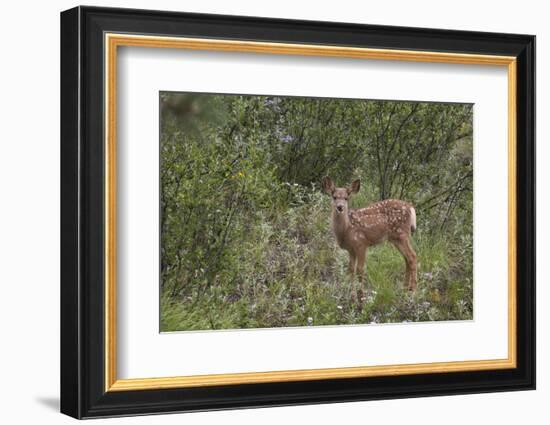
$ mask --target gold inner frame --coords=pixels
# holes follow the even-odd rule
[[[105,33],[105,53],[105,236],[105,391],[120,391],[225,385],[380,376],[491,370],[515,368],[517,364],[516,349],[516,254],[517,250],[516,215],[516,91],[516,57],[485,55],[333,46],[208,39],[168,37]],[[507,66],[508,78],[508,357],[504,359],[444,362],[316,369],[163,377],[118,379],[116,371],[117,354],[116,295],[116,207],[116,162],[117,50],[119,46],[200,50],[331,57],[479,65]]]

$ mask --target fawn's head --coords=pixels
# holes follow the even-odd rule
[[[332,197],[332,206],[334,211],[339,214],[348,214],[348,203],[349,197],[353,194],[358,192],[360,188],[360,180],[353,181],[350,187],[339,188],[335,187],[333,182],[328,176],[323,178],[322,183],[322,187],[323,191]]]

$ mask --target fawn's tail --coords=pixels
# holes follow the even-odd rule
[[[411,220],[410,219],[411,227],[411,233],[415,232],[417,227],[416,219],[416,215],[415,208],[413,207],[410,208]]]

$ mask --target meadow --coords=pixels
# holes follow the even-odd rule
[[[411,102],[201,94],[164,92],[160,94],[161,122],[161,248],[160,327],[163,332],[174,331],[454,320],[473,319],[472,240],[472,186],[473,182],[472,105]],[[348,253],[338,247],[330,228],[331,200],[319,187],[324,175],[328,175],[341,187],[361,178],[361,190],[349,200],[352,208],[362,207],[379,200],[393,198],[409,201],[416,207],[418,228],[412,237],[418,260],[418,288],[413,294],[404,289],[404,262],[400,253],[388,242],[368,249],[364,298],[356,301],[351,295],[360,283],[347,274]]]

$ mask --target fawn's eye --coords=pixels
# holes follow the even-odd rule
[[[343,199],[346,201],[349,199],[347,197]]]
[[[333,200],[336,200],[337,199],[334,195],[333,198]]]

